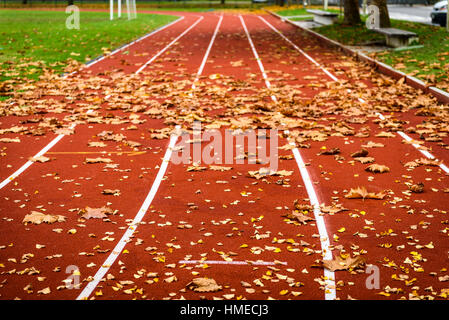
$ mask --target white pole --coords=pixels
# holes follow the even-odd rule
[[[113,20],[113,0],[110,0],[110,20]]]
[[[449,33],[449,1],[448,4],[446,6],[446,28]]]
[[[126,4],[127,10],[128,20],[132,19],[131,18],[130,15],[130,11],[129,0],[126,0]]]
[[[118,18],[122,17],[121,16],[121,12],[122,6],[121,0],[118,0]]]
[[[133,12],[133,19],[137,18],[136,5],[136,0],[132,0]]]
[[[324,0],[324,10],[327,10],[328,8],[328,0]]]

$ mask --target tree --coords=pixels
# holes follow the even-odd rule
[[[387,4],[387,0],[368,0],[368,4],[377,6],[379,9],[379,27],[382,28],[387,28],[391,27],[391,26],[388,9]]]
[[[352,26],[361,23],[361,20],[359,11],[358,0],[344,0],[344,23]]]

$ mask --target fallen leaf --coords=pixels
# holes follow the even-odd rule
[[[208,278],[194,278],[188,285],[187,283],[187,288],[196,292],[214,292],[222,290],[222,286],[218,285],[214,279]]]
[[[61,215],[56,215],[44,214],[36,211],[32,211],[31,213],[25,216],[22,222],[22,223],[26,224],[30,223],[37,224],[43,223],[42,222],[51,224],[57,222],[64,222],[66,219],[66,217]]]
[[[331,271],[346,270],[351,270],[356,269],[361,267],[365,264],[365,260],[363,257],[359,256],[352,258],[351,257],[343,258],[341,256],[337,256],[335,259],[331,260],[323,260],[322,263],[325,268]]]
[[[376,164],[372,164],[365,168],[365,171],[367,171],[375,173],[380,173],[389,172],[390,170],[387,166],[383,165]]]
[[[345,198],[352,199],[376,199],[381,200],[387,195],[383,192],[377,193],[372,192],[368,192],[366,188],[364,187],[359,187],[355,188],[351,188],[351,190],[345,196]]]

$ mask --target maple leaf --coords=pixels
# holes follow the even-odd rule
[[[345,196],[345,198],[352,199],[376,199],[381,200],[387,195],[383,192],[377,193],[372,192],[368,192],[366,188],[364,187],[359,187],[355,188],[351,188],[351,190]]]
[[[335,259],[331,260],[322,260],[323,267],[331,271],[346,270],[351,270],[356,269],[361,267],[365,264],[365,260],[362,256],[358,256],[354,258],[351,257],[343,258],[341,256],[337,256]]]
[[[314,207],[308,204],[304,204],[300,203],[298,199],[295,199],[294,202],[294,208],[300,211],[312,211]]]
[[[380,173],[389,172],[390,170],[387,166],[383,165],[376,164],[372,164],[365,168],[365,171],[367,171],[375,173]]]
[[[363,164],[370,163],[374,162],[376,160],[372,157],[356,157],[355,160],[356,160]]]
[[[106,218],[108,214],[112,214],[113,210],[107,207],[102,206],[104,207],[98,208],[94,208],[86,207],[86,208],[79,211],[80,214],[82,214],[81,218],[88,219],[94,218],[99,219]]]
[[[38,224],[42,223],[42,222],[51,224],[57,222],[64,222],[66,219],[66,217],[61,215],[54,215],[46,214],[35,211],[31,211],[31,213],[26,215],[23,220],[22,223],[26,224],[25,225],[29,223]]]
[[[436,159],[432,160],[430,159],[422,158],[418,160],[415,160],[418,164],[430,166],[437,166],[441,165],[443,161],[441,161]]]
[[[325,204],[321,204],[320,209],[321,212],[323,213],[327,213],[331,215],[342,211],[346,211],[349,210],[345,208],[341,205],[343,204],[339,204],[328,206],[323,205]]]
[[[311,218],[311,217],[298,212],[293,211],[290,213],[288,213],[284,215],[286,217],[293,220],[297,220],[299,222],[303,224],[305,224],[309,221],[313,221],[316,219]]]
[[[222,290],[222,286],[217,284],[217,283],[214,279],[208,278],[196,278],[191,281],[191,282],[187,284],[187,288],[196,292],[214,292]]]

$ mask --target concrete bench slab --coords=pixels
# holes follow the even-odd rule
[[[313,10],[309,9],[311,10],[307,10],[307,12],[313,14],[313,20],[318,23],[325,25],[329,25],[334,23],[338,19],[338,15],[339,14],[330,12],[319,10]]]
[[[414,41],[418,41],[418,37],[416,33],[408,31],[398,29],[394,28],[377,28],[371,30],[386,35],[386,42],[388,46],[396,48],[403,47],[410,45]]]

